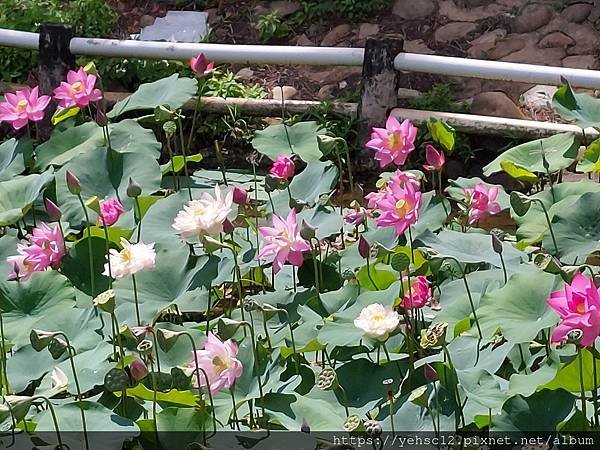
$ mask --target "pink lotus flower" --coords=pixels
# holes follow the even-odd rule
[[[100,215],[97,220],[97,225],[99,226],[103,225],[110,226],[116,223],[125,210],[123,206],[118,199],[111,198],[100,202]]]
[[[7,261],[13,268],[8,278],[18,278],[25,282],[30,277],[33,272],[43,271],[49,269],[57,269],[66,254],[63,237],[59,227],[42,223],[32,230],[32,234],[28,238],[29,244],[17,244],[17,250],[19,255],[8,257]]]
[[[436,148],[429,144],[426,147],[426,158],[427,164],[422,167],[427,171],[440,171],[443,167],[445,163],[445,155],[443,151],[439,151],[435,149]]]
[[[403,234],[409,226],[415,224],[418,219],[419,209],[422,203],[422,195],[417,186],[414,179],[407,176],[404,172],[397,171],[390,179],[385,187],[385,193],[378,200],[377,206],[381,213],[376,220],[378,226],[385,227],[394,227],[398,235]]]
[[[201,386],[207,386],[206,377],[210,386],[210,391],[213,395],[223,389],[231,388],[235,382],[243,373],[243,367],[241,362],[237,359],[238,347],[236,343],[231,340],[221,341],[218,337],[211,333],[209,333],[205,342],[203,350],[196,351],[196,354],[192,353],[192,361],[187,365],[188,369],[195,369],[196,364],[206,372],[207,377],[200,373],[200,382]],[[197,377],[192,378],[195,387],[198,387]]]
[[[210,74],[214,69],[214,62],[209,62],[205,55],[201,53],[196,57],[190,57],[190,66],[193,71],[199,76],[204,76]]]
[[[19,90],[14,93],[6,93],[4,102],[0,103],[0,121],[9,122],[15,130],[21,129],[30,122],[36,122],[42,120],[44,116],[44,111],[52,97],[44,95],[39,96],[38,91],[39,91],[37,86],[32,89]]]
[[[384,167],[391,163],[398,165],[404,165],[408,156],[415,148],[414,143],[418,130],[409,120],[405,120],[401,123],[394,117],[390,115],[387,120],[386,124],[386,128],[373,128],[370,139],[365,146],[376,151],[374,158],[379,161],[380,167]]]
[[[468,188],[464,190],[466,196],[469,204],[468,221],[470,225],[474,224],[484,216],[498,214],[501,210],[500,205],[495,201],[499,192],[498,186],[493,186],[488,190],[483,183],[479,183],[473,188]]]
[[[291,158],[285,155],[282,155],[277,157],[275,161],[269,171],[269,174],[273,177],[282,180],[287,180],[293,176],[295,172],[295,165]]]
[[[597,336],[600,335],[600,289],[595,286],[593,280],[585,277],[581,273],[577,273],[570,284],[566,284],[564,289],[552,292],[547,301],[548,305],[559,314],[561,321],[552,333],[551,341],[557,343],[565,341],[570,333],[577,330],[581,333],[580,345],[585,347],[593,345]]]
[[[150,373],[146,365],[142,359],[136,358],[129,364],[129,368],[131,376],[135,381],[139,381],[146,377]]]
[[[232,198],[233,202],[234,203],[238,205],[244,205],[248,203],[249,201],[249,196],[248,191],[243,188],[236,186],[233,190],[233,194]]]
[[[377,208],[380,201],[383,200],[386,195],[391,194],[391,190],[389,186],[391,180],[400,185],[411,184],[416,190],[420,190],[420,182],[416,175],[410,172],[396,171],[394,175],[386,180],[379,180],[378,187],[380,182],[381,184],[379,191],[370,193],[365,196],[368,208],[373,209]]]
[[[411,277],[410,280],[411,284],[409,289],[407,285],[404,290],[404,296],[402,302],[402,306],[406,309],[419,309],[426,305],[431,299],[432,295],[429,283],[426,277],[420,275],[415,277]],[[403,281],[407,284],[409,280],[407,276],[403,276]]]
[[[264,239],[265,243],[258,256],[259,259],[268,259],[273,258],[273,272],[277,273],[286,262],[288,262],[295,266],[301,266],[303,262],[303,253],[311,249],[310,243],[301,237],[298,227],[295,209],[291,209],[285,220],[276,215],[273,215],[273,227],[260,227],[259,232]]]
[[[71,70],[67,74],[67,82],[61,82],[59,86],[54,91],[54,96],[59,102],[60,108],[67,108],[75,106],[82,108],[87,107],[90,102],[94,102],[103,98],[102,93],[99,89],[95,88],[97,77],[94,75],[88,75],[84,70],[82,66],[77,72]]]

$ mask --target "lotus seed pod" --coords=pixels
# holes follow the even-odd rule
[[[113,314],[115,307],[115,298],[116,296],[114,290],[110,289],[103,292],[94,298],[93,303],[94,305],[103,311],[109,313]]]
[[[583,331],[580,329],[573,329],[567,333],[566,343],[578,344],[583,336]]]
[[[361,418],[359,416],[355,415],[350,415],[352,416],[347,417],[343,425],[344,430],[348,432],[354,432],[365,431],[363,422]]]
[[[326,368],[318,375],[316,384],[319,389],[324,390],[330,390],[338,387],[336,371],[331,368]]]
[[[143,353],[150,353],[153,347],[153,342],[147,339],[143,339],[138,345],[137,348],[138,352]]]
[[[375,420],[367,420],[364,424],[366,431],[367,435],[371,437],[377,437],[381,435],[383,430],[381,425],[379,421]]]

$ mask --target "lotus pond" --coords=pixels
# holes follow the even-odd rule
[[[53,94],[59,110],[50,113],[51,97],[29,89],[6,95],[0,106],[0,119],[14,127],[14,136],[0,144],[0,425],[5,447],[16,438],[47,448],[152,448],[178,448],[167,432],[186,432],[180,448],[207,448],[219,432],[262,434],[284,430],[372,437],[417,431],[440,437],[444,433],[545,432],[567,434],[600,428],[598,391],[600,316],[600,182],[600,142],[579,134],[561,134],[511,147],[484,168],[485,177],[502,172],[515,179],[521,189],[511,192],[478,178],[444,179],[445,161],[454,149],[455,130],[433,119],[420,131],[408,121],[391,117],[374,130],[364,148],[381,166],[380,180],[359,196],[347,143],[312,122],[280,123],[255,133],[251,171],[202,169],[202,155],[193,152],[183,124],[202,120],[202,104],[184,114],[181,107],[198,93],[214,67],[202,55],[190,61],[197,78],[172,76],[144,86],[108,110],[104,107],[100,78],[92,64],[71,73]],[[600,100],[575,92],[567,84],[558,90],[553,105],[562,117],[583,127],[600,127]],[[48,115],[54,128],[46,141],[37,132]],[[587,174],[575,182],[562,181],[567,170]],[[272,160],[266,174],[256,161]],[[257,439],[239,444],[258,448]]]

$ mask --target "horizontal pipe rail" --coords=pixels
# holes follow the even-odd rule
[[[556,134],[568,132],[583,135],[582,129],[576,125],[499,117],[465,114],[418,110],[401,108],[394,108],[390,114],[399,119],[408,119],[416,125],[423,125],[431,118],[441,120],[461,132],[483,135],[500,135],[509,137],[526,139],[548,137]],[[587,138],[595,139],[600,137],[600,133],[595,128],[588,128],[584,130]]]
[[[348,66],[361,66],[364,58],[364,48],[242,45],[195,43],[182,43],[86,38],[72,38],[70,45],[71,52],[78,55],[118,57],[129,58],[186,60],[202,52],[209,58],[220,63],[305,65]],[[429,73],[433,74],[540,84],[561,85],[564,78],[574,86],[585,88],[600,89],[600,71],[505,62],[409,53],[400,53],[395,59],[395,68],[401,71]],[[38,49],[38,34],[12,30],[0,29],[0,45],[31,49]]]
[[[361,66],[364,58],[364,49],[358,48],[283,46],[243,45],[197,43],[182,43],[86,38],[73,38],[70,45],[71,52],[78,55],[101,56],[131,58],[185,60],[204,52],[208,59],[214,60],[220,63],[261,64],[345,66]]]
[[[499,61],[482,60],[443,56],[406,53],[400,53],[395,60],[395,68],[400,71],[417,72],[473,78],[551,85],[563,85],[563,78],[569,81],[572,86],[584,88],[600,89],[600,71],[518,63],[514,63]]]

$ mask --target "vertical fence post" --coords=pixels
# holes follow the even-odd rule
[[[403,38],[396,35],[381,35],[367,38],[362,71],[361,96],[358,108],[359,128],[359,142],[361,146],[365,144],[369,138],[370,131],[373,126],[384,126],[389,110],[397,105],[397,90],[399,74],[394,67],[394,58],[403,51]],[[373,169],[376,165],[371,156],[361,152],[362,157],[358,158],[361,166],[365,169]]]
[[[39,58],[38,73],[40,90],[40,94],[51,95],[54,88],[58,86],[60,82],[65,80],[68,70],[75,66],[75,57],[70,51],[70,42],[74,35],[72,27],[66,24],[42,24],[40,28],[39,39]],[[56,104],[53,100],[48,108],[44,120],[38,123],[39,138],[44,140],[49,137],[52,129],[50,119],[56,108]]]

